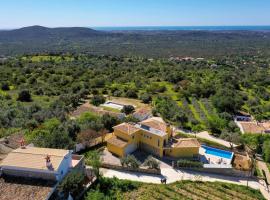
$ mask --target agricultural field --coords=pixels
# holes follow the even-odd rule
[[[116,178],[101,178],[98,182],[93,185],[90,190],[87,194],[84,200],[94,200],[117,199],[142,200],[170,200],[174,199],[181,200],[229,200],[233,199],[238,200],[265,200],[261,193],[257,190],[252,189],[248,187],[225,183],[217,182],[184,181],[180,181],[175,183],[166,185],[135,182],[126,180],[120,180]]]
[[[172,100],[176,101],[182,113],[183,111],[188,118],[188,122],[186,126],[194,131],[200,131],[208,129],[208,124],[209,120],[221,120],[216,110],[209,99],[204,98],[198,99],[194,97],[185,98],[181,97],[181,93],[174,91],[173,84],[166,82],[159,82],[158,85],[161,86],[165,87],[166,89],[162,94],[162,95],[171,97]]]
[[[44,55],[39,55],[35,56],[32,56],[28,57],[26,56],[22,57],[23,62],[24,61],[39,62],[54,62],[58,63],[66,61],[66,62],[73,61],[74,61],[74,57],[68,56],[60,56]]]
[[[173,184],[163,185],[144,184],[136,190],[124,194],[124,199],[137,200],[152,200],[161,199],[159,200],[172,199],[195,200],[195,199],[220,200],[229,200],[233,199],[242,200],[261,200],[265,198],[258,191],[254,190],[241,186],[216,182],[215,183],[205,182],[207,183],[198,182],[184,181],[182,182],[178,182]]]

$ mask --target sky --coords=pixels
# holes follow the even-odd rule
[[[50,27],[69,27],[73,26],[88,27],[102,27],[107,26],[111,27],[118,26],[214,26],[247,25],[270,25],[270,0],[0,0],[0,29],[16,28],[34,25],[40,25]]]

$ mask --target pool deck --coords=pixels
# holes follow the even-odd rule
[[[207,164],[217,165],[230,166],[231,166],[231,163],[232,159],[229,159],[222,157],[217,156],[210,154],[205,153],[205,150],[202,146],[199,150],[199,154],[201,155],[201,161]]]

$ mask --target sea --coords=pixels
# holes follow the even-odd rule
[[[268,26],[122,26],[116,27],[118,26],[112,27],[89,27],[96,30],[105,31],[167,31],[165,30],[172,31],[182,30],[191,31],[196,31],[194,30],[201,31],[270,31],[270,25],[266,25]]]

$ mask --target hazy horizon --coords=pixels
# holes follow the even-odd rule
[[[251,0],[222,0],[218,1],[214,0],[203,1],[197,0],[172,0],[168,1],[160,0],[132,0],[128,1],[124,0],[114,0],[110,1],[102,0],[93,0],[89,1],[79,0],[65,0],[64,2],[52,0],[41,1],[31,0],[10,0],[1,2],[0,25],[0,29],[11,29],[39,24],[48,27],[117,27],[156,26],[263,26],[270,25],[270,14],[269,9],[270,5],[270,1],[266,0],[257,1]]]

